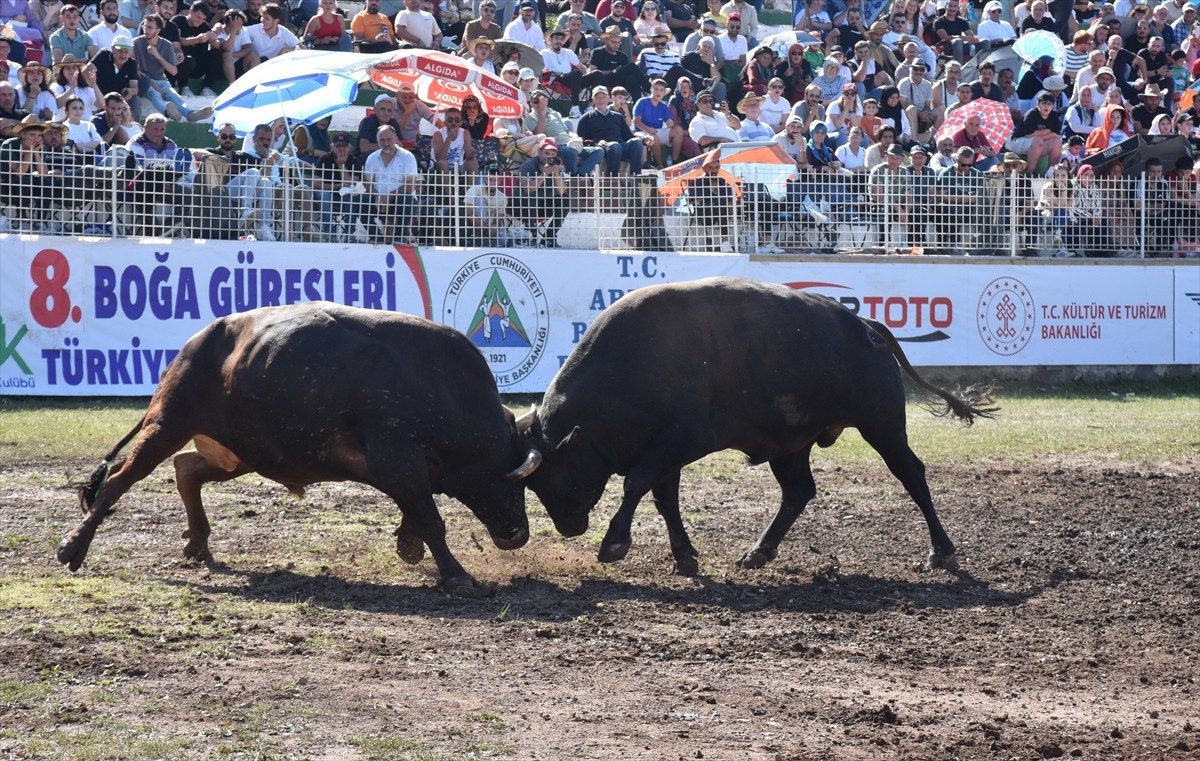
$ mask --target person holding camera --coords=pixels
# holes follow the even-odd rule
[[[558,154],[558,146],[552,138],[547,138],[540,143],[536,155],[526,160],[519,169],[521,194],[518,213],[523,222],[532,229],[544,225],[542,235],[543,245],[555,248],[557,232],[569,211],[565,168]]]

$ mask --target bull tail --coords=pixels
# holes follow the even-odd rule
[[[927,407],[931,413],[940,417],[953,415],[967,425],[973,424],[976,418],[993,419],[1000,408],[994,405],[993,393],[995,389],[993,384],[973,385],[961,390],[957,393],[953,393],[926,381],[909,362],[899,342],[887,327],[879,322],[864,318],[865,323],[882,337],[901,367],[920,387],[941,398],[945,403],[944,407],[936,405]]]
[[[140,421],[120,440],[90,474],[86,481],[73,483],[68,486],[77,491],[80,499],[81,510],[86,513],[92,505],[111,472],[120,467],[125,457],[118,453],[140,432],[145,422],[145,415]]]

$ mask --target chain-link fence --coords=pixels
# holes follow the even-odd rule
[[[1051,183],[1019,173],[1007,175],[966,171],[944,175],[886,164],[869,173],[797,172],[793,168],[727,165],[716,172],[703,169],[677,177],[569,175],[548,166],[478,174],[429,172],[398,181],[353,169],[332,173],[289,158],[260,168],[239,166],[215,154],[199,152],[173,161],[143,161],[117,151],[99,162],[46,173],[9,174],[0,186],[0,230],[24,233],[214,239],[248,238],[297,242],[384,243],[471,247],[480,246],[769,254],[937,254],[983,256],[1170,256],[1195,245],[1198,214],[1194,179],[1190,196],[1166,181],[1107,176]]]

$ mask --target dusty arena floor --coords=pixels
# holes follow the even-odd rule
[[[921,569],[928,542],[921,517],[883,467],[818,466],[819,496],[794,528],[777,561],[759,572],[733,565],[774,512],[777,492],[768,472],[724,454],[687,470],[684,514],[703,557],[700,578],[674,576],[661,522],[651,506],[642,506],[629,559],[610,567],[594,562],[598,538],[614,506],[612,488],[583,538],[562,540],[531,498],[534,539],[518,553],[498,552],[463,507],[443,502],[455,553],[478,578],[496,585],[495,596],[478,601],[452,598],[434,589],[431,560],[404,567],[391,551],[395,514],[374,491],[344,484],[314,487],[302,502],[256,476],[207,489],[215,565],[182,561],[183,515],[166,465],[124,499],[93,545],[85,569],[73,576],[53,560],[53,546],[79,513],[58,485],[90,466],[55,460],[4,463],[0,501],[0,653],[0,758],[473,759],[1196,759],[1200,750],[1200,460],[1152,472],[1096,461],[1054,461],[1020,469],[999,464],[930,469],[929,478],[943,521],[959,549],[960,575]]]

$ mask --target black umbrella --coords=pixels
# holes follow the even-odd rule
[[[979,67],[982,63],[991,61],[994,65],[997,74],[1005,68],[1012,69],[1015,78],[1019,77],[1024,60],[1014,51],[1011,44],[980,51],[963,66],[960,82],[973,83],[979,79]]]
[[[1151,159],[1160,159],[1166,171],[1171,171],[1179,158],[1192,156],[1191,148],[1187,139],[1179,135],[1144,136],[1139,135],[1125,140],[1098,153],[1084,158],[1081,163],[1093,166],[1099,175],[1101,168],[1117,161],[1121,162],[1125,176],[1136,176],[1143,173],[1146,162]]]

